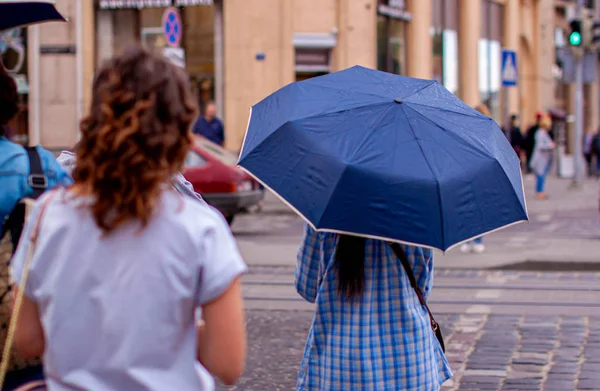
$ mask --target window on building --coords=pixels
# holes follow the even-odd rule
[[[190,80],[199,107],[203,110],[206,104],[215,99],[214,26],[214,9],[210,5],[213,1],[201,0],[130,0],[126,1],[102,0],[97,3],[97,18],[98,26],[96,36],[98,42],[106,42],[96,46],[96,56],[99,65],[103,60],[121,52],[133,42],[139,41],[143,46],[159,55],[163,56],[174,63],[185,68]],[[167,8],[172,5],[178,6],[181,22],[181,32],[180,49],[168,49],[162,26],[164,14]],[[111,40],[100,39],[100,36],[112,35]]]
[[[331,50],[327,48],[296,48],[295,53],[295,68],[297,73],[327,73],[331,71],[330,57]]]
[[[481,36],[478,47],[479,69],[478,68],[479,78],[480,98],[482,103],[489,107],[493,118],[501,124],[500,103],[501,75],[501,57],[503,36],[504,6],[495,2],[494,0],[482,0],[482,21]]]
[[[407,14],[404,1],[390,0],[378,0],[378,6],[377,33],[377,63],[378,69],[384,71],[396,74],[405,75],[407,71],[407,52],[406,47],[407,25]]]
[[[458,24],[458,0],[433,0],[433,26],[432,30],[433,50],[433,78],[443,84],[452,93],[456,94],[458,89],[458,38],[457,34]]]
[[[296,80],[299,81],[331,72],[331,65],[332,49],[337,45],[337,39],[335,35],[329,34],[309,34],[295,33],[293,39],[295,50],[295,64]]]

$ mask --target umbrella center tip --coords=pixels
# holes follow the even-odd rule
[[[403,102],[403,100],[399,98],[395,98],[394,101],[395,103],[402,104]]]

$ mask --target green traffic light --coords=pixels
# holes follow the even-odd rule
[[[570,45],[574,46],[578,46],[580,45],[582,40],[581,38],[581,34],[578,32],[572,32],[569,37],[569,39]]]

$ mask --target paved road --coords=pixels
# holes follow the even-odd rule
[[[445,314],[438,317],[446,336],[448,358],[455,376],[443,386],[443,390],[477,391],[488,390],[549,390],[557,391],[580,390],[600,390],[600,317],[566,317],[562,316]],[[221,386],[217,390],[237,390],[252,391],[275,390],[293,390],[306,336],[313,314],[306,311],[285,311],[253,310],[248,313],[248,337],[250,342],[247,373],[236,387],[229,388]]]
[[[442,389],[446,391],[505,390],[600,390],[600,287],[600,273],[526,273],[453,270],[439,270],[436,274],[437,286],[431,299],[433,310],[436,314],[446,337],[448,359],[455,375]],[[246,374],[235,390],[293,390],[306,336],[312,320],[312,306],[294,297],[290,284],[290,270],[279,267],[268,272],[259,267],[251,270],[244,280],[248,322],[249,356]]]
[[[551,391],[600,390],[600,223],[597,200],[597,184],[589,182],[581,192],[569,192],[565,181],[550,180],[551,201],[543,203],[530,202],[531,223],[513,227],[485,238],[489,250],[483,255],[463,254],[456,250],[436,259],[435,285],[430,301],[446,337],[448,358],[456,376],[442,387],[444,391],[505,390],[546,390]],[[302,222],[279,205],[270,202],[264,214],[243,216],[234,224],[233,230],[250,269],[244,280],[249,340],[249,354],[246,374],[234,390],[293,390],[306,336],[312,320],[313,306],[299,299],[292,285],[294,258],[302,230]]]

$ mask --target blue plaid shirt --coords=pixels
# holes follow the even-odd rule
[[[437,391],[444,382],[452,376],[448,362],[431,328],[427,311],[420,303],[401,264],[387,243],[375,240],[366,240],[365,279],[365,289],[361,298],[353,302],[340,298],[337,292],[337,279],[335,269],[335,250],[339,235],[334,234],[318,233],[306,225],[303,241],[298,254],[298,261],[295,273],[295,283],[298,293],[309,302],[317,304],[316,313],[308,337],[297,383],[297,389],[303,391],[351,391],[355,390],[368,391],[400,390],[407,391]],[[430,250],[406,246],[405,250],[419,285],[426,298],[429,294],[433,281],[433,255]]]

